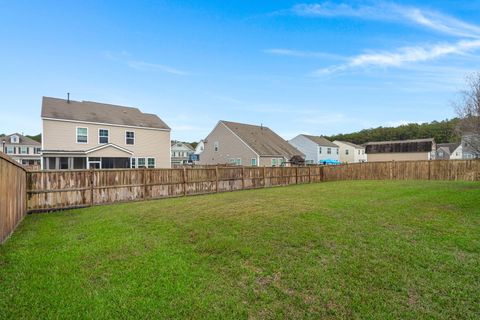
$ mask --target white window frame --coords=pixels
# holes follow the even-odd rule
[[[131,130],[125,130],[125,145],[135,145],[136,136],[136,132]],[[133,144],[129,144],[127,143],[128,139],[127,137],[127,133],[133,133]]]
[[[88,127],[83,127],[77,126],[76,129],[76,143],[79,144],[88,144],[88,139],[89,141],[88,136]],[[86,142],[79,142],[78,139],[79,135],[78,134],[78,129],[86,129]]]
[[[241,158],[237,158],[235,162],[235,164],[240,166],[242,163]]]
[[[251,158],[251,163],[250,161],[251,166],[257,166],[257,159],[255,158]]]
[[[271,166],[276,166],[277,165],[276,161],[277,163],[277,159],[276,158],[272,158],[271,161]]]
[[[6,154],[15,154],[15,147],[13,146],[6,146]],[[10,148],[10,151],[13,151],[11,152],[9,152],[9,151]]]
[[[147,168],[147,162],[146,157],[138,157],[136,158],[137,168]],[[140,160],[143,160],[143,166],[140,166]]]
[[[12,135],[10,139],[11,143],[18,144],[20,139],[19,140],[19,136],[15,135]]]
[[[19,154],[28,154],[28,147],[22,146],[20,148]],[[24,151],[26,152],[23,152]]]
[[[327,148],[327,154],[331,154],[331,148]]]
[[[345,149],[345,155],[349,155],[349,150],[347,149]]]
[[[216,141],[214,143],[214,152],[218,152],[219,150],[219,143],[220,142]]]
[[[106,144],[110,143],[110,138],[109,140],[110,135],[109,133],[109,129],[103,128],[99,128],[98,131],[98,143],[101,144]],[[102,142],[101,143],[100,138],[101,140],[100,131],[103,130],[107,132],[107,137],[106,135],[107,141],[108,142]]]
[[[319,147],[319,154],[322,154],[322,147]]]
[[[149,157],[147,158],[147,162],[146,164],[147,168],[154,168],[156,167],[156,163],[154,162],[156,162],[154,157]],[[150,163],[150,160],[153,160],[153,164],[151,167]]]

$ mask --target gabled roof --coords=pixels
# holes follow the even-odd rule
[[[219,121],[228,128],[260,156],[281,156],[290,159],[296,155],[304,157],[305,155],[290,144],[273,131],[267,127],[226,121]]]
[[[321,136],[315,136],[303,134],[300,134],[320,146],[333,147],[338,147],[338,146],[325,138]]]
[[[191,145],[191,144],[179,141],[172,140],[171,143],[171,147],[173,147],[178,144],[179,144],[187,148],[188,149],[193,151],[194,149]]]
[[[42,144],[28,137],[22,135],[18,133],[14,133],[9,135],[3,136],[0,137],[1,140],[5,140],[6,142],[6,144],[10,144],[11,142],[10,138],[15,135],[19,137],[19,143],[15,144],[16,145],[32,145],[40,147],[41,145]]]
[[[43,97],[41,117],[62,120],[68,120],[108,124],[131,126],[170,130],[170,128],[156,115],[152,114],[142,113],[139,109],[135,108],[108,104],[86,101],[79,101],[69,100],[47,97]]]
[[[341,141],[337,140],[332,143],[337,143],[337,142],[345,144],[357,149],[363,149],[366,147],[362,146],[349,142],[345,141]]]
[[[459,142],[457,143],[445,143],[437,144],[437,149],[444,148],[448,149],[449,153],[453,153],[460,145],[461,143]]]
[[[434,138],[428,138],[426,139],[398,140],[399,141],[383,141],[369,142],[364,144],[367,154],[378,153],[394,153],[417,152],[431,152],[435,143]]]

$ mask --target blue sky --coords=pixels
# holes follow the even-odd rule
[[[346,2],[262,1],[0,1],[0,84],[2,95],[0,107],[0,132],[24,132],[31,135],[41,132],[40,108],[42,96],[65,97],[69,91],[73,100],[89,100],[138,107],[143,111],[157,114],[172,127],[172,138],[193,141],[205,137],[219,119],[267,125],[288,140],[299,133],[326,134],[344,133],[371,127],[440,120],[455,116],[450,102],[457,98],[467,74],[480,70],[480,1],[403,1],[399,2],[359,1]]]

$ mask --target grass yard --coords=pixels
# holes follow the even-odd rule
[[[241,318],[257,319],[282,318],[443,319],[459,318],[471,319],[480,317],[480,182],[399,181],[358,181],[304,185],[107,206],[28,216],[10,239],[0,249],[0,319],[88,318],[96,319],[115,318],[156,319],[161,318]]]

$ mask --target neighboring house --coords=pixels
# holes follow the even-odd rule
[[[338,145],[339,149],[339,160],[343,163],[358,163],[367,161],[367,156],[365,152],[365,147],[357,145],[353,143],[345,141],[339,141],[337,140],[332,143]]]
[[[194,154],[194,150],[192,146],[189,144],[183,142],[177,141],[172,141],[171,146],[171,161],[172,167],[176,165],[181,165],[185,164],[192,163],[192,155]]]
[[[335,144],[323,137],[319,136],[315,136],[309,135],[301,134],[288,141],[290,144],[305,154],[305,160],[306,164],[315,164],[332,163],[339,162],[339,147]]]
[[[389,161],[427,160],[431,160],[435,158],[435,154],[436,146],[433,138],[426,139],[403,140],[395,141],[391,141],[369,142],[364,144],[369,163],[370,162]]]
[[[156,115],[143,113],[136,108],[86,101],[77,101],[54,98],[44,97],[42,103],[42,111],[41,115],[43,123],[42,148],[42,168],[49,170],[59,169],[112,168],[170,168],[170,128]]]
[[[473,159],[480,158],[480,135],[474,134],[463,134],[461,142],[463,154],[463,159]]]
[[[204,165],[227,164],[232,164],[250,166],[280,166],[290,161],[293,157],[297,156],[304,157],[302,153],[270,129],[266,127],[226,121],[219,121],[212,131],[204,141],[204,150],[200,158],[200,164]]]
[[[204,140],[200,140],[197,145],[195,149],[194,155],[193,158],[194,162],[198,164],[200,161],[201,154],[203,153],[205,147]]]
[[[38,142],[32,139],[17,133],[0,137],[0,142],[2,145],[2,152],[8,155],[19,163],[25,166],[35,167],[40,166],[41,158],[41,143]]]
[[[440,143],[436,145],[436,155],[435,159],[462,159],[463,156],[462,147],[461,143],[444,143],[440,144]]]

